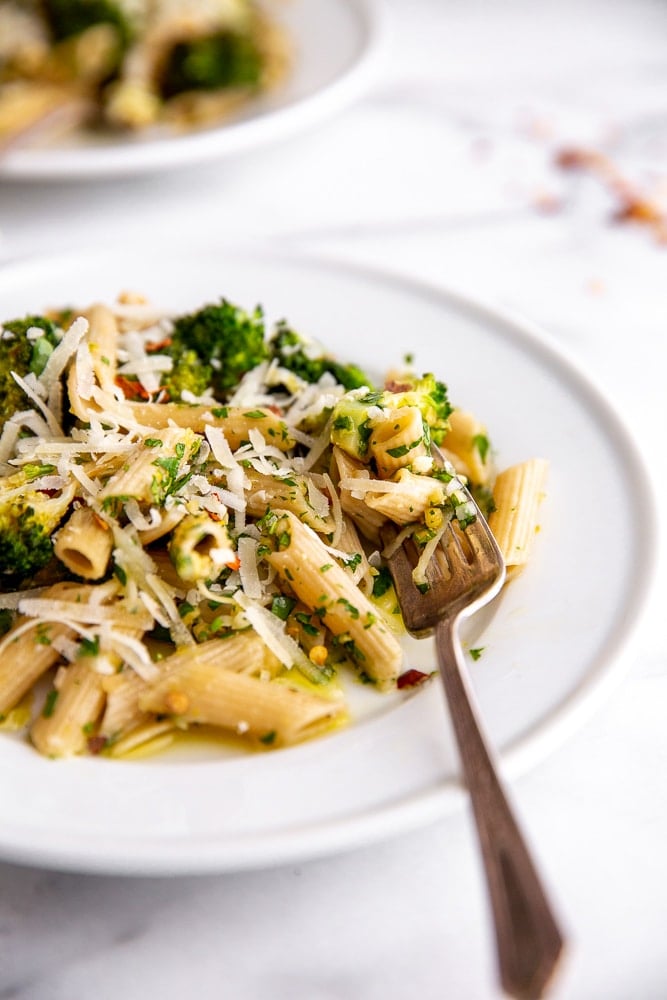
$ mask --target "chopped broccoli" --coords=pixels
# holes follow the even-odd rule
[[[162,96],[167,99],[183,92],[194,90],[213,90],[236,86],[256,86],[260,83],[262,71],[262,56],[252,38],[240,33],[226,31],[196,39],[177,43],[170,52],[163,70],[160,85]]]
[[[431,440],[440,445],[448,429],[448,418],[452,409],[448,401],[446,387],[431,374],[426,374],[419,378],[408,374],[400,383],[392,381],[384,391],[371,391],[367,392],[353,391],[342,397],[335,405],[332,420],[332,442],[356,459],[367,461],[368,448],[373,429],[384,411],[392,411],[402,407],[413,407],[420,411],[423,423],[423,437],[419,438],[429,447]]]
[[[188,348],[172,354],[173,362],[173,367],[171,371],[164,374],[161,380],[161,387],[168,393],[170,400],[179,402],[184,391],[189,392],[198,397],[204,394],[211,382],[212,374],[211,366],[201,361],[197,352]]]
[[[111,0],[42,0],[43,11],[50,30],[55,40],[60,41],[79,34],[93,26],[102,23],[110,24],[117,30],[121,47],[125,49],[131,39],[132,33],[130,24],[121,6]]]
[[[372,388],[372,381],[357,365],[340,363],[323,353],[321,349],[290,329],[284,321],[276,324],[276,329],[269,342],[269,348],[272,358],[276,358],[280,366],[292,372],[308,383],[317,382],[325,372],[332,374],[336,381],[349,390],[365,387]]]
[[[37,375],[41,374],[51,353],[59,340],[57,327],[52,321],[41,316],[28,316],[24,318],[3,322],[0,337],[0,429],[4,422],[16,412],[26,407],[28,401],[23,391],[10,373],[14,372],[23,377],[32,372]],[[30,329],[42,329],[45,335],[32,339],[27,336]]]
[[[34,505],[30,502],[30,495],[1,506],[0,511],[0,581],[6,584],[29,578],[49,562],[53,553],[53,548],[50,535],[55,526],[50,519],[40,516],[38,503]]]
[[[53,550],[51,536],[67,512],[74,494],[74,487],[70,486],[59,492],[40,490],[37,480],[54,472],[54,466],[45,464],[28,464],[12,475],[0,479],[0,589],[5,589],[33,576],[51,561]]]
[[[185,368],[189,365],[194,369],[200,365],[200,379],[193,379],[195,386],[191,391],[203,391],[202,382],[210,383],[216,397],[222,399],[228,391],[235,387],[243,375],[267,358],[268,352],[264,337],[264,319],[261,307],[257,307],[252,313],[248,313],[223,298],[219,304],[210,304],[195,313],[181,316],[175,320],[171,343],[165,350],[175,360],[175,370],[180,379],[185,379]],[[169,383],[171,377],[167,374],[165,384]]]
[[[373,408],[383,408],[384,393],[370,392],[360,396],[359,393],[350,392],[339,400],[336,404],[333,411],[331,436],[332,442],[353,457],[365,461],[367,456],[369,442],[372,432],[371,420]]]
[[[415,406],[419,408],[425,421],[430,429],[431,438],[435,444],[440,444],[449,428],[448,419],[453,409],[448,400],[447,388],[444,383],[437,381],[433,374],[427,373],[420,378],[411,374],[401,375],[401,382],[390,382],[384,395],[384,405],[394,408],[402,406]]]

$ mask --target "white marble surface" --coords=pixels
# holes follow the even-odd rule
[[[642,190],[667,188],[667,5],[656,0],[579,1],[389,0],[385,5],[389,31],[371,90],[361,101],[318,129],[253,156],[163,176],[88,185],[0,185],[0,257],[6,259],[100,242],[133,243],[160,228],[167,238],[261,239],[279,245],[372,263],[456,286],[543,324],[616,403],[654,472],[657,496],[667,487],[664,454],[667,347],[667,248],[647,226],[613,224],[614,199],[599,180],[562,172],[553,166],[555,151],[573,142],[605,149]],[[274,870],[203,878],[138,879],[61,874],[0,864],[0,1000],[138,1000],[153,991],[161,997],[248,1000],[494,1000],[496,992],[490,929],[470,817],[462,812],[417,832],[340,856]],[[667,995],[667,785],[667,655],[662,605],[666,581],[660,570],[651,605],[625,657],[625,677],[580,731],[511,788],[569,932],[571,948],[552,993],[557,1000],[663,1000]]]

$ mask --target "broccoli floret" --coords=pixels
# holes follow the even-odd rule
[[[356,365],[340,363],[326,354],[316,345],[302,337],[289,328],[283,321],[276,325],[276,329],[269,342],[269,348],[272,358],[276,358],[280,366],[291,371],[306,382],[311,383],[317,382],[325,372],[331,373],[338,383],[350,390],[365,386],[371,388],[372,383],[367,374]]]
[[[217,398],[224,399],[226,393],[237,385],[242,376],[267,358],[268,352],[264,337],[264,318],[262,309],[258,306],[252,313],[248,313],[223,298],[219,304],[208,305],[195,313],[181,316],[175,320],[171,343],[165,351],[175,359],[177,371],[188,364],[201,366],[202,380],[196,382],[199,387],[204,379],[210,385]]]
[[[23,377],[31,372],[40,375],[59,339],[57,327],[52,321],[41,316],[28,316],[22,319],[11,320],[3,323],[0,335],[0,430],[3,423],[16,412],[27,407],[27,398],[12,376],[12,371]],[[30,339],[27,332],[32,329],[42,329],[45,335]]]
[[[367,455],[369,441],[372,433],[371,420],[371,413],[373,409],[379,407],[383,408],[384,393],[370,392],[362,395],[351,393],[341,398],[335,405],[332,418],[332,429],[331,436],[332,442],[351,456],[364,461]]]
[[[183,391],[189,392],[198,397],[203,394],[211,383],[212,375],[212,370],[211,366],[201,361],[196,351],[189,349],[184,349],[179,353],[172,354],[173,362],[173,367],[171,371],[163,375],[161,382],[161,388],[167,392],[170,400],[177,402],[181,400]]]
[[[382,415],[382,411],[391,411],[405,407],[413,407],[420,411],[423,423],[423,435],[414,445],[423,442],[429,448],[431,441],[440,444],[448,430],[448,418],[452,408],[448,401],[446,387],[431,374],[426,374],[419,378],[408,374],[400,382],[392,381],[384,391],[350,392],[339,400],[334,408],[332,420],[332,442],[354,457],[362,461],[367,461],[368,446],[374,426]]]
[[[256,86],[260,83],[263,66],[262,55],[252,38],[239,33],[225,31],[190,41],[177,43],[171,51],[164,67],[160,83],[160,90],[163,97],[167,99],[183,92],[194,90],[213,90],[236,86]]]
[[[55,466],[43,464],[27,464],[17,473],[0,479],[0,589],[5,589],[33,576],[51,561],[53,550],[51,536],[69,509],[75,489],[70,486],[59,493],[45,492],[34,486],[36,481],[55,472]]]
[[[410,374],[402,375],[400,382],[392,382],[387,385],[384,405],[394,408],[407,405],[419,407],[425,421],[430,429],[431,438],[435,444],[441,444],[449,428],[448,420],[453,408],[449,403],[447,389],[444,383],[437,380],[433,374],[427,373],[420,377]]]
[[[131,39],[132,33],[130,24],[121,7],[112,0],[42,0],[43,11],[53,37],[57,42],[79,34],[95,25],[103,23],[113,25],[117,30],[121,47],[125,50]]]
[[[32,576],[49,562],[53,553],[53,548],[50,535],[36,513],[34,508],[20,501],[16,501],[0,512],[0,570],[6,582],[8,576],[14,579],[24,579]]]

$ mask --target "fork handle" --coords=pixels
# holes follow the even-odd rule
[[[554,971],[563,947],[563,939],[523,836],[516,821],[481,731],[474,709],[474,697],[470,689],[454,622],[444,620],[436,627],[436,644],[440,669],[458,745],[464,775],[471,799],[487,880],[495,928],[497,955],[501,984],[508,995],[525,1000],[540,1000]]]

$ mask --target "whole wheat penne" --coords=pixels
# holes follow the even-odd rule
[[[458,472],[475,484],[484,485],[488,484],[493,474],[493,461],[486,427],[473,414],[455,408],[449,417],[449,429],[443,440],[443,449]]]
[[[331,533],[335,527],[333,519],[328,512],[324,513],[316,510],[309,497],[307,478],[296,474],[285,476],[271,476],[250,470],[248,472],[249,487],[247,503],[247,510],[250,515],[260,517],[268,510],[279,508],[288,509],[319,533]]]
[[[419,457],[429,455],[429,449],[424,437],[424,427],[422,414],[417,407],[404,406],[386,413],[381,421],[374,422],[368,448],[376,464],[380,478],[390,478],[397,470],[409,465]]]
[[[489,517],[489,525],[503,554],[509,571],[517,571],[526,564],[539,526],[538,515],[539,506],[544,496],[548,466],[545,460],[536,458],[515,465],[498,474],[494,487],[493,496],[496,509]]]
[[[193,655],[181,660],[177,669],[168,668],[162,678],[150,687],[140,699],[139,706],[152,712],[174,715],[184,722],[211,725],[249,735],[276,746],[293,744],[326,725],[344,709],[343,702],[315,696],[282,683],[229,670]]]
[[[235,450],[248,440],[251,428],[259,430],[267,442],[281,451],[287,451],[294,446],[294,441],[285,422],[272,411],[261,407],[254,408],[181,403],[177,402],[154,403],[127,401],[124,405],[137,422],[148,427],[161,428],[173,425],[202,433],[210,426],[221,427],[230,447]]]
[[[54,688],[47,694],[44,708],[31,727],[31,739],[38,750],[45,755],[51,757],[71,756],[83,752],[103,709],[105,698],[101,675],[94,670],[94,657],[83,656],[70,666],[59,671]]]
[[[377,609],[359,589],[346,571],[332,560],[328,551],[317,535],[289,512],[276,512],[278,518],[273,529],[274,537],[280,538],[280,548],[267,556],[268,561],[275,567],[283,580],[305,604],[317,614],[327,629],[335,635],[366,674],[382,688],[391,686],[396,680],[402,661],[402,650],[399,642],[389,631]]]
[[[113,547],[113,536],[109,527],[90,507],[80,507],[74,511],[68,520],[58,533],[54,546],[54,552],[60,561],[78,576],[91,580],[97,580],[104,576],[107,570]]]

